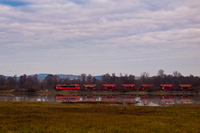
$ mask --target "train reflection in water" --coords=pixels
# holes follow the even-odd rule
[[[138,106],[157,106],[169,104],[191,104],[195,103],[200,104],[200,100],[199,96],[185,95],[187,96],[158,96],[152,95],[154,96],[144,95],[139,96],[129,95],[101,95],[97,96],[93,95],[86,95],[82,96],[57,96],[56,99],[57,102],[114,102],[129,103],[133,103]]]
[[[0,95],[0,101],[22,101],[41,102],[112,102],[119,102],[124,104],[131,103],[138,106],[157,106],[169,104],[200,104],[200,96],[198,95],[160,95],[162,96],[156,95],[84,95],[66,96],[46,95]]]

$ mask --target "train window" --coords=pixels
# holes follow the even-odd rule
[[[69,87],[67,86],[59,86],[62,87]]]

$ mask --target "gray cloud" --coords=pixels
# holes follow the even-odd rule
[[[90,0],[72,1],[60,0],[56,1],[52,0],[42,0],[38,1],[24,0],[27,4],[23,6],[16,7],[0,4],[0,53],[0,59],[8,64],[3,65],[2,74],[4,74],[4,70],[9,69],[9,64],[6,60],[12,58],[17,65],[19,57],[22,64],[27,61],[27,65],[32,66],[28,73],[36,73],[41,72],[45,69],[40,69],[36,67],[44,60],[48,66],[45,71],[52,73],[63,73],[64,70],[56,66],[51,66],[51,62],[62,63],[63,61],[70,62],[71,65],[63,64],[72,73],[77,73],[77,68],[81,74],[80,68],[75,66],[81,63],[85,66],[82,70],[88,73],[95,74],[102,74],[111,71],[114,65],[116,73],[125,72],[140,75],[138,65],[135,64],[146,65],[142,62],[149,62],[148,68],[143,67],[144,70],[140,69],[140,72],[149,70],[154,72],[155,65],[151,63],[157,61],[162,62],[162,59],[170,60],[167,64],[164,62],[166,69],[172,70],[167,67],[171,63],[178,62],[186,59],[191,60],[198,59],[200,47],[199,43],[200,29],[199,17],[200,3],[196,0],[178,0],[174,1],[168,0],[157,1],[150,2],[146,0],[127,0],[123,1],[117,0]],[[183,74],[190,74],[190,71],[182,67],[179,71],[183,70]],[[92,60],[94,66],[92,73],[88,67]],[[200,64],[196,62],[198,64],[193,64],[195,68],[191,67],[194,71]],[[103,68],[96,71],[95,73],[95,68]],[[128,65],[124,67],[120,62]],[[19,74],[23,74],[23,70],[20,70]],[[159,68],[163,66],[158,63]],[[195,74],[200,75],[197,71]],[[33,61],[29,62],[30,58]],[[173,68],[178,70],[178,67]],[[106,68],[104,64],[108,65]],[[188,62],[192,64],[193,62]]]

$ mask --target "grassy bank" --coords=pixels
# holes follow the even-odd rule
[[[112,91],[85,91],[69,90],[65,90],[59,91],[53,90],[55,91],[40,91],[35,93],[40,94],[45,95],[43,94],[50,95],[88,95],[86,94],[91,95],[111,95],[126,94],[143,95],[151,94],[152,95],[193,95],[200,94],[200,92],[198,93],[196,93],[192,91],[155,91],[151,92],[143,91],[134,91],[128,92]]]
[[[79,132],[119,132],[167,132],[189,132],[187,133],[196,132],[200,132],[200,105],[177,105],[166,107],[143,107],[127,106],[117,105],[95,104],[80,104],[78,103],[74,104],[58,103],[24,102],[0,102],[0,131],[5,132]]]
[[[0,90],[0,94],[29,94],[46,95],[111,95],[126,94],[143,95],[151,94],[152,95],[196,95],[200,94],[200,92],[197,93],[193,91],[155,91],[151,92],[143,91],[133,91],[129,92],[113,91],[85,91],[69,90],[56,91],[58,90],[45,91],[41,90],[42,91],[30,92],[23,91],[21,92],[17,92],[13,90]]]

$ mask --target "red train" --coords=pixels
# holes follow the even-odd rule
[[[96,88],[96,84],[84,84],[82,88],[80,89],[80,86],[77,84],[59,84],[56,86],[56,90],[85,90],[85,91],[90,90],[94,90],[109,91],[137,91],[135,90],[143,91],[147,91],[164,90],[175,91],[188,90],[192,90],[192,86],[189,84],[180,84],[178,88],[174,88],[172,84],[160,84],[160,86],[158,87],[156,87],[152,84],[141,84],[140,88],[135,88],[135,84],[122,84],[121,88],[116,88],[116,85],[114,84],[103,84],[101,88],[99,89]]]
[[[81,87],[77,84],[59,84],[56,86],[56,90],[79,90],[80,88]]]

